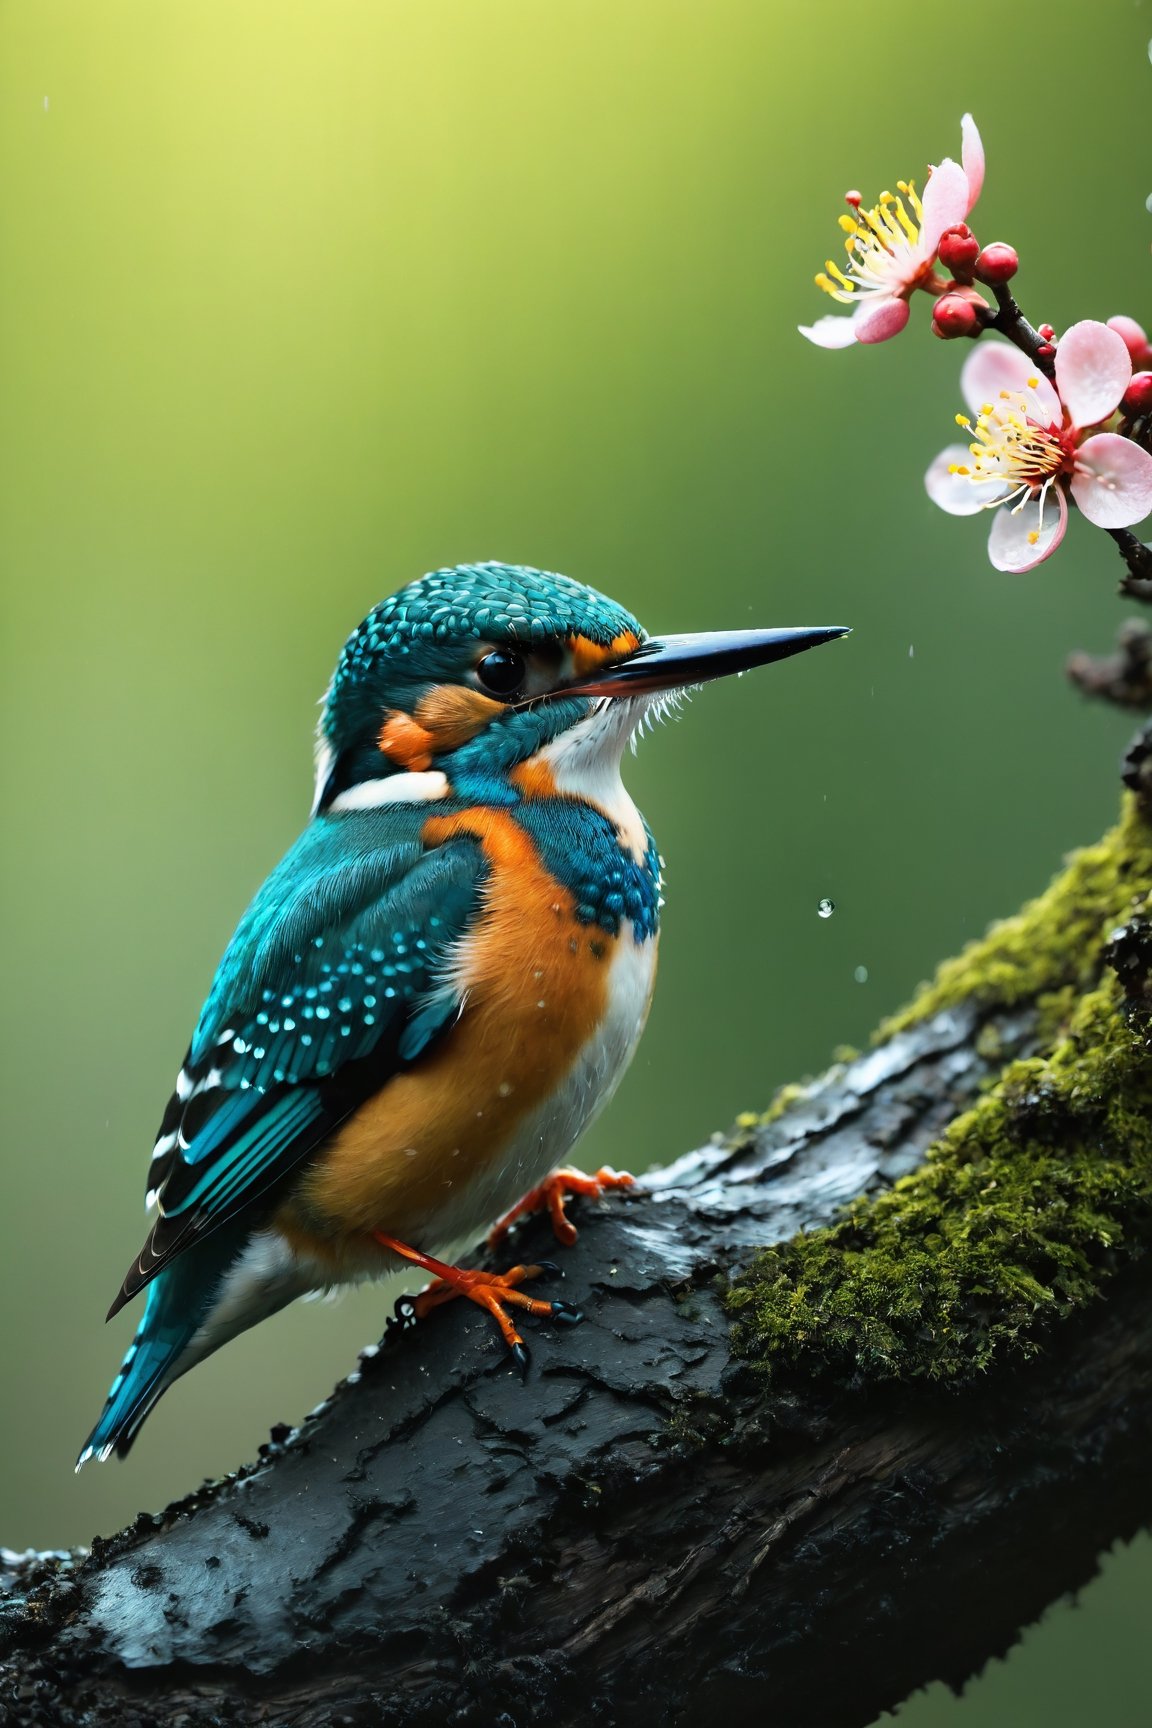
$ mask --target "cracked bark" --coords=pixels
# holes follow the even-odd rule
[[[772,1393],[730,1352],[723,1281],[755,1248],[830,1221],[841,1202],[898,1180],[1009,1057],[1034,1050],[1035,1009],[947,1012],[823,1077],[773,1123],[688,1155],[632,1193],[578,1208],[580,1243],[564,1257],[568,1291],[587,1313],[581,1328],[538,1329],[527,1387],[511,1371],[484,1316],[457,1304],[384,1345],[293,1435],[278,1431],[257,1464],[124,1531],[83,1558],[37,1557],[0,1575],[0,1720],[24,1724],[374,1724],[401,1728],[760,1722],[767,1711],[786,1728],[859,1728],[932,1677],[960,1683],[1057,1595],[1086,1581],[1105,1545],[1134,1531],[1152,1513],[1152,1334],[1145,1323],[1152,1276],[1139,1268],[1112,1281],[1109,1298],[1027,1365],[991,1375],[976,1393],[808,1386]],[[516,1253],[545,1253],[548,1231],[536,1221],[519,1231]]]

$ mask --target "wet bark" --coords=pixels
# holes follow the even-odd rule
[[[858,1728],[932,1678],[961,1682],[1059,1594],[1086,1581],[1102,1548],[1152,1514],[1152,1330],[1145,1324],[1152,1277],[1138,1270],[1114,1281],[1111,1295],[1026,1366],[991,1375],[976,1393],[798,1386],[772,1392],[731,1350],[723,1284],[754,1248],[829,1221],[842,1201],[897,1180],[978,1091],[1008,1055],[1032,1050],[1032,1009],[979,1017],[975,1009],[944,1014],[826,1076],[773,1123],[685,1157],[634,1193],[579,1209],[580,1242],[565,1258],[565,1295],[583,1305],[584,1325],[535,1331],[532,1375],[521,1386],[484,1315],[457,1303],[386,1342],[298,1432],[275,1434],[258,1463],[75,1557],[38,1557],[0,1570],[0,1721],[25,1724],[372,1724],[411,1728],[758,1723],[767,1715],[784,1728]],[[522,1228],[517,1254],[552,1253],[543,1225]]]

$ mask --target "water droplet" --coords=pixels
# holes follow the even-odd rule
[[[822,897],[818,903],[817,910],[818,914],[823,920],[831,917],[835,910],[835,904],[829,897]]]
[[[868,968],[862,965],[858,965],[854,971],[854,978],[857,983],[863,984],[868,982],[869,975]]]
[[[497,1090],[500,1097],[506,1097],[510,1096],[513,1090],[512,1084],[506,1081],[502,1081],[498,1086]]]
[[[914,645],[910,644],[909,646],[908,655],[909,659],[914,657]]]

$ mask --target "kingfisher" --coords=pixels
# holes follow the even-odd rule
[[[435,571],[383,600],[346,642],[322,706],[311,820],[248,906],[219,964],[158,1132],[147,1181],[151,1228],[108,1313],[147,1290],[142,1319],[78,1462],[126,1454],[155,1402],[176,1379],[232,1338],[300,1296],[417,1267],[432,1279],[410,1310],[418,1316],[456,1296],[489,1310],[521,1370],[529,1358],[515,1320],[523,1313],[576,1322],[577,1309],[524,1291],[547,1262],[491,1273],[456,1266],[453,1257],[490,1227],[494,1244],[526,1213],[548,1211],[561,1242],[576,1239],[565,1199],[631,1183],[609,1167],[586,1177],[564,1162],[582,1131],[609,1099],[636,1048],[654,987],[662,866],[652,835],[621,781],[624,747],[694,685],[792,655],[847,634],[842,627],[765,629],[650,637],[621,605],[570,577],[524,567],[484,562]]]

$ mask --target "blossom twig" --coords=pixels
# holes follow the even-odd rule
[[[1003,335],[1018,348],[1051,380],[1055,375],[1055,349],[1025,318],[1008,285],[1004,283],[991,285],[999,310],[995,316],[989,316],[984,320],[985,328],[994,330]]]
[[[972,115],[963,116],[961,164],[947,157],[930,171],[922,198],[907,180],[867,210],[858,190],[845,194],[851,213],[841,215],[847,265],[829,260],[815,283],[850,312],[818,319],[801,333],[818,346],[837,349],[885,342],[908,327],[911,301],[921,290],[933,298],[931,330],[936,338],[973,343],[960,377],[968,413],[955,416],[969,442],[947,446],[927,470],[924,483],[933,502],[957,517],[992,512],[987,555],[996,569],[1019,574],[1037,567],[1061,545],[1073,506],[1092,525],[1110,534],[1127,568],[1120,592],[1152,604],[1152,548],[1133,533],[1134,526],[1152,515],[1152,344],[1143,326],[1126,314],[1076,321],[1059,336],[1051,323],[1030,324],[1011,290],[1021,262],[1017,248],[1003,239],[983,244],[968,222],[984,181],[984,149]],[[986,343],[980,339],[992,332],[1005,340]]]

